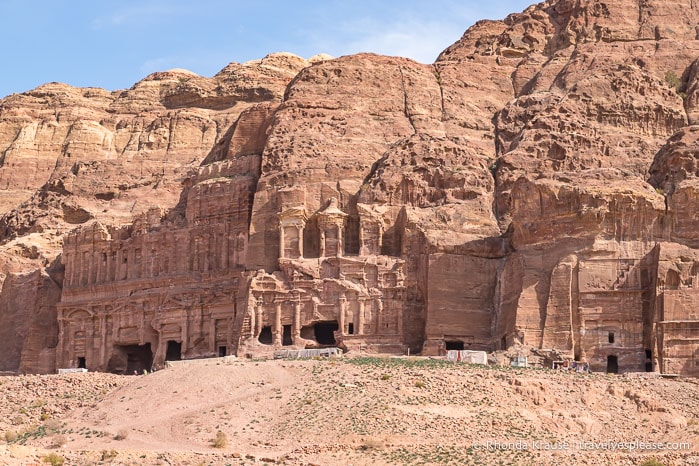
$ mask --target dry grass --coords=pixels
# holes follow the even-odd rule
[[[228,439],[225,433],[221,431],[218,431],[215,438],[211,442],[211,446],[215,448],[225,448],[228,444]]]

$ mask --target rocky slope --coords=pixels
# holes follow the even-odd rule
[[[640,465],[653,459],[664,465],[698,464],[697,448],[699,408],[695,382],[642,377],[626,377],[535,369],[475,366],[421,358],[370,358],[292,361],[244,361],[229,357],[185,362],[146,376],[119,376],[95,373],[4,378],[0,390],[0,463],[11,465],[34,464],[50,454],[66,459],[66,464],[216,464],[358,465],[381,464],[417,465],[508,464]]]

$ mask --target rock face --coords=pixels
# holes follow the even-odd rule
[[[217,354],[266,355],[278,349],[337,345],[349,351],[438,354],[447,349],[538,349],[589,362],[593,370],[648,371],[699,376],[699,319],[694,310],[699,302],[699,239],[695,211],[699,202],[697,80],[699,7],[690,2],[621,2],[550,0],[499,21],[478,22],[431,65],[370,54],[309,60],[278,53],[256,62],[230,65],[210,80],[179,70],[153,74],[127,91],[77,90],[54,84],[1,101],[0,144],[5,158],[0,179],[8,193],[1,256],[7,278],[0,298],[1,320],[16,329],[2,370],[49,371],[52,353],[58,365],[124,372],[161,364],[166,359],[212,356]],[[64,271],[50,266],[62,241]],[[45,291],[35,301],[26,297],[29,282]],[[34,179],[18,175],[31,165]],[[43,277],[52,277],[61,299]]]

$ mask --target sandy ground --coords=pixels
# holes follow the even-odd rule
[[[434,464],[552,465],[556,464],[673,465],[699,464],[699,380],[671,379],[463,365],[418,358],[346,358],[333,360],[247,361],[227,358],[186,362],[146,376],[120,376],[98,373],[0,378],[0,464],[17,465],[51,464],[82,465],[209,465],[274,464],[303,465]]]

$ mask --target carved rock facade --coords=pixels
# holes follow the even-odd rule
[[[4,280],[0,318],[18,325],[28,343],[12,345],[12,356],[25,371],[47,371],[54,353],[57,365],[116,371],[140,370],[168,359],[213,356],[218,354],[267,355],[277,349],[338,345],[352,351],[440,354],[446,349],[544,349],[589,362],[593,370],[647,371],[699,376],[699,285],[699,237],[695,212],[699,203],[699,133],[696,126],[699,9],[690,2],[620,2],[549,0],[503,20],[478,22],[430,66],[399,58],[364,54],[310,63],[284,54],[247,66],[231,66],[210,81],[180,74],[154,75],[119,97],[91,93],[118,109],[143,108],[155,100],[177,121],[203,128],[197,136],[206,149],[191,150],[200,166],[186,177],[179,203],[169,202],[162,211],[145,202],[133,224],[124,226],[125,208],[110,216],[85,200],[95,192],[101,164],[82,164],[56,174],[26,203],[1,219],[7,233],[0,254],[33,256],[29,235],[49,238],[50,220],[37,221],[27,212],[44,212],[59,204],[65,221],[85,224],[63,238],[62,271],[46,253],[45,273]],[[166,161],[169,148],[184,147],[167,171],[176,180],[195,138],[177,144],[162,123],[137,138],[113,143],[135,157],[152,153]],[[13,158],[26,150],[30,161],[43,153],[30,121],[0,134]],[[90,132],[77,125],[74,148],[87,147]],[[208,119],[203,127],[184,117],[190,105]],[[37,300],[19,299],[33,283],[42,291]],[[7,166],[0,177],[10,186],[17,175]],[[32,319],[21,319],[13,310],[25,304]],[[40,329],[58,329],[43,340]],[[38,90],[23,98],[46,97]]]

